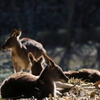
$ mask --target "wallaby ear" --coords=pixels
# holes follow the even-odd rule
[[[11,36],[12,35],[16,34],[14,33],[18,31],[15,29],[14,28],[11,32]]]
[[[55,66],[55,62],[45,53],[43,53],[43,55],[45,59],[47,64],[52,67]]]
[[[32,53],[30,52],[29,51],[28,56],[29,60],[33,63],[37,61],[36,60]]]
[[[55,65],[55,62],[45,53],[43,53],[43,57],[46,59],[46,63],[49,64]]]
[[[18,39],[21,35],[22,33],[22,32],[20,28],[19,28],[15,34]]]
[[[55,62],[52,60],[49,61],[49,66],[52,67],[56,66],[55,65]]]
[[[40,56],[37,61],[37,62],[42,63],[43,59],[43,58],[44,57]]]
[[[45,60],[46,64],[49,64],[50,56],[49,58],[47,54],[43,52],[43,56]]]

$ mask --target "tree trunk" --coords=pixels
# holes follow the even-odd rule
[[[75,4],[75,0],[70,0],[69,8],[69,12],[67,24],[67,29],[68,31],[66,36],[67,48],[70,49],[71,47],[71,27],[73,16],[74,8]]]

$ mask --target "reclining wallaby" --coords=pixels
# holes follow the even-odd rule
[[[72,78],[72,77],[81,79],[87,82],[93,82],[94,83],[100,80],[100,71],[93,69],[81,69],[77,71],[64,71],[64,73],[67,77]],[[43,67],[45,65],[43,64],[42,63],[43,66],[42,65],[41,67],[41,63],[39,62],[37,62],[39,67],[32,67],[32,71],[34,71],[33,74],[33,76],[36,71],[38,76],[39,74],[44,67]],[[58,89],[60,87],[64,87],[61,85],[63,84],[58,82],[57,85]],[[45,58],[45,54],[44,56],[47,64],[48,62],[50,58],[50,56],[48,60],[46,56]],[[33,58],[35,57],[30,57]],[[34,61],[36,60],[31,60]],[[31,56],[32,56],[32,55],[31,54]],[[32,63],[32,65],[33,65],[33,64]]]
[[[12,63],[14,67],[14,71],[16,72],[20,72],[23,68],[25,71],[30,70],[31,65],[30,64],[28,57],[28,52],[32,52],[32,53],[37,60],[42,54],[42,52],[46,52],[41,43],[38,42],[34,40],[28,38],[24,38],[20,39],[19,38],[21,35],[21,31],[19,28],[18,30],[14,29],[15,30],[12,30],[11,34],[5,41],[5,42],[2,47],[3,50],[7,50],[9,49],[10,51]]]
[[[31,62],[32,62],[32,68],[31,68],[31,71],[33,75],[39,75],[41,71],[44,69],[46,64],[44,63],[44,57],[44,56],[48,64],[49,64],[49,61],[51,58],[49,57],[47,58],[47,56],[45,56],[43,53],[44,57],[41,56],[40,58],[36,61],[36,59],[34,58],[34,56],[32,55],[32,53],[27,54],[29,55],[29,59],[31,59]],[[64,84],[65,83],[57,82],[55,83],[58,90],[59,88],[71,88],[73,86],[69,84],[66,83]],[[55,92],[60,93],[59,90]],[[57,66],[56,64],[55,65]],[[53,61],[53,62],[55,62]],[[47,54],[46,54],[47,55]]]
[[[99,81],[100,79],[100,71],[93,69],[81,69],[77,71],[68,71],[63,73],[70,78],[72,77],[81,79],[86,81],[87,82],[94,82],[92,83]]]
[[[18,99],[19,98],[29,98],[33,96],[36,98],[43,99],[41,98],[48,97],[50,93],[53,96],[55,96],[55,92],[56,86],[55,88],[54,82],[59,81],[64,82],[68,82],[68,78],[64,75],[62,69],[54,63],[55,62],[51,59],[45,54],[42,55],[45,55],[45,59],[47,56],[47,60],[48,58],[49,60],[47,65],[46,66],[42,71],[39,76],[35,76],[29,73],[21,72],[20,72],[13,74],[3,81],[2,85],[1,86],[1,94],[2,98]]]
[[[64,73],[67,77],[72,78],[72,77],[81,79],[87,82],[93,82],[94,83],[100,80],[100,71],[93,69],[81,69],[77,71],[64,71]],[[42,67],[41,64],[38,62],[38,64],[40,64],[40,66],[38,67],[32,67],[33,69],[33,71],[35,71],[33,74],[38,71],[38,74],[36,75],[40,75],[39,74],[44,67],[43,68],[44,64]],[[59,82],[57,82],[56,85],[59,89],[60,88],[64,87],[65,84],[63,84]],[[45,59],[48,64],[48,61],[46,57]],[[69,86],[68,85],[64,88],[68,88]],[[39,68],[40,70],[37,69]],[[44,55],[44,57],[45,57],[45,56]],[[34,70],[34,68],[35,68],[35,69]]]

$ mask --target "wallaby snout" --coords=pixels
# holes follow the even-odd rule
[[[9,49],[10,49],[9,45],[5,44],[4,43],[1,47],[2,50],[5,51]]]
[[[7,45],[3,45],[2,44],[1,49],[5,51],[6,50],[9,48],[5,46]]]

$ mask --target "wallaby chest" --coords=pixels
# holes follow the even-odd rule
[[[26,51],[24,54],[24,51],[20,53],[11,51],[11,59],[13,63],[18,65],[25,66],[28,62],[29,64],[28,56],[27,58],[28,55]]]

